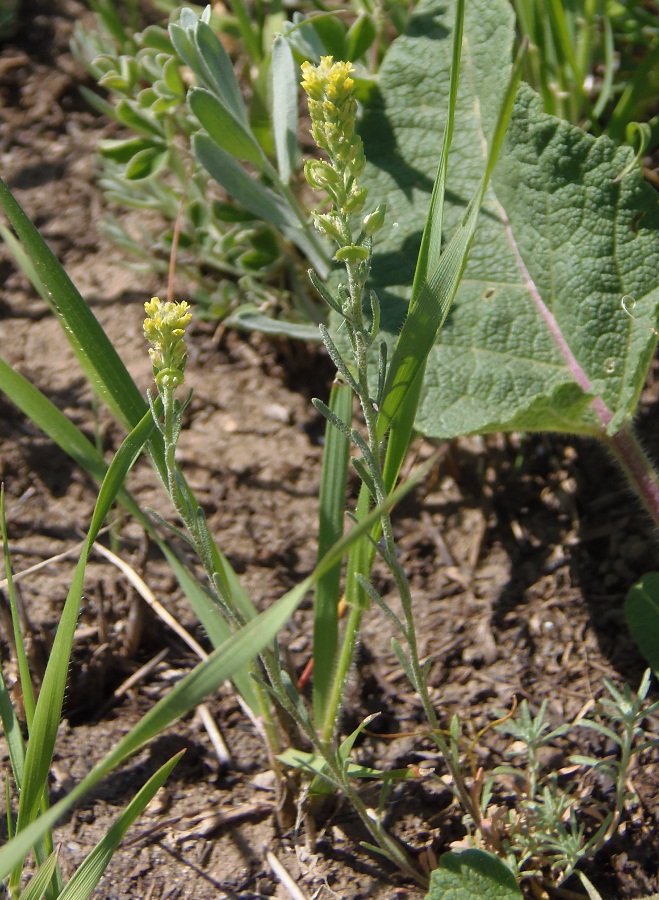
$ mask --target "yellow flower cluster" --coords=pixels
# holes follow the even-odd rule
[[[302,85],[309,98],[309,108],[312,124],[312,134],[318,146],[327,152],[332,162],[350,165],[352,177],[358,177],[364,165],[363,145],[360,138],[355,132],[357,105],[354,95],[354,79],[350,76],[354,70],[352,64],[347,62],[333,62],[333,56],[324,56],[317,67],[307,62],[302,65],[303,80]]]
[[[307,62],[302,65],[303,79],[301,83],[308,96],[312,135],[318,147],[327,153],[330,163],[319,160],[309,160],[304,167],[308,182],[314,189],[326,191],[332,199],[335,215],[316,216],[316,225],[341,245],[349,238],[346,229],[348,215],[360,211],[364,204],[367,191],[356,184],[365,164],[365,160],[362,141],[355,131],[357,105],[354,94],[355,83],[352,77],[353,66],[346,62],[333,62],[332,56],[324,56],[317,67]]]
[[[185,342],[185,328],[192,318],[187,302],[163,302],[155,297],[143,304],[147,315],[143,328],[145,337],[152,346],[149,351],[153,366],[154,376],[160,387],[176,388],[183,383],[185,366],[187,359],[187,350]]]

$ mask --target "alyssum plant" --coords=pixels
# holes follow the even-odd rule
[[[410,440],[427,359],[459,285],[481,205],[510,114],[519,68],[517,64],[494,125],[484,173],[451,238],[442,249],[445,186],[456,104],[464,3],[457,3],[447,118],[429,215],[419,253],[408,315],[391,352],[381,338],[379,302],[366,285],[372,260],[372,244],[385,219],[382,205],[363,216],[367,195],[361,178],[364,162],[362,143],[355,133],[355,106],[349,66],[324,60],[319,67],[305,66],[305,86],[309,94],[314,135],[329,161],[315,160],[306,167],[310,183],[330,196],[330,207],[315,216],[318,228],[336,244],[336,257],[345,269],[345,284],[332,290],[313,274],[311,279],[335,317],[336,329],[322,333],[339,375],[328,404],[318,403],[328,421],[321,496],[319,563],[312,575],[259,616],[210,534],[201,511],[174,458],[183,407],[174,396],[182,381],[186,357],[182,334],[188,314],[187,307],[150,301],[145,331],[151,342],[158,397],[146,404],[92,314],[0,181],[0,201],[33,264],[33,279],[64,324],[86,374],[130,433],[108,472],[101,456],[45,398],[3,363],[0,368],[3,389],[67,451],[104,482],[88,540],[90,546],[111,503],[118,497],[158,540],[217,649],[161,701],[65,799],[39,817],[39,788],[21,792],[17,835],[0,853],[0,877],[8,873],[73,802],[141,745],[231,676],[254,712],[265,720],[272,750],[279,748],[279,733],[269,702],[271,695],[285,708],[312,748],[311,753],[293,749],[279,755],[280,760],[315,776],[313,789],[339,788],[350,799],[378,846],[421,886],[428,881],[401,845],[385,831],[383,812],[366,808],[354,777],[381,775],[354,765],[349,756],[361,727],[341,741],[340,711],[360,625],[372,600],[391,623],[397,656],[423,703],[431,738],[443,756],[464,814],[482,825],[483,808],[463,772],[459,722],[454,718],[447,736],[442,732],[417,651],[413,604],[404,570],[398,565],[389,512],[407,486],[395,487]],[[145,446],[207,571],[209,592],[195,584],[124,489],[125,474]],[[310,713],[278,657],[274,636],[309,590],[314,588],[314,707]],[[31,732],[26,767],[36,767],[43,786],[51,758],[67,672],[54,664],[48,668],[39,700],[42,712]],[[58,654],[70,652],[86,560],[84,553],[57,636]],[[376,552],[390,570],[402,600],[400,617],[375,592],[369,576]],[[351,532],[343,539],[346,474],[351,445],[357,452],[354,464],[363,484]],[[341,590],[341,561],[349,552],[344,585],[349,612],[341,634],[336,613]],[[353,426],[352,397],[358,397],[364,425]],[[460,855],[464,865],[483,866],[483,856]],[[248,674],[248,665],[257,652],[256,683]],[[492,869],[500,882],[511,876],[505,869]],[[450,853],[442,859],[442,873],[452,866]],[[510,896],[520,896],[513,880]],[[411,777],[408,771],[388,777]]]

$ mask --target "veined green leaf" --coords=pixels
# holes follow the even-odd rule
[[[41,900],[47,891],[57,867],[58,861],[59,851],[55,850],[44,861],[30,880],[24,891],[21,892],[21,900]]]
[[[636,170],[620,178],[632,154],[604,138],[596,139],[544,113],[532,92],[525,87],[519,92],[508,135],[480,216],[469,259],[448,318],[429,356],[416,426],[425,433],[437,436],[520,428],[592,433],[616,429],[633,413],[656,340],[653,331],[659,294],[659,214],[654,193]],[[362,129],[368,161],[365,180],[374,195],[388,197],[388,224],[378,236],[373,262],[374,285],[381,299],[383,327],[397,334],[405,313],[420,234],[418,224],[429,204],[434,163],[424,151],[428,133],[440,130],[445,120],[449,76],[446,46],[455,4],[421,0],[408,34],[394,43],[381,69],[379,99],[366,113]],[[470,0],[466,7],[463,66],[447,185],[443,230],[449,236],[459,224],[482,171],[484,142],[491,131],[497,96],[502,94],[511,36],[507,3]],[[425,27],[414,28],[415,17],[424,17]],[[634,318],[624,312],[623,297]]]
[[[449,897],[453,900],[472,900],[477,897],[481,900],[522,900],[523,896],[518,886],[514,875],[502,860],[490,853],[479,850],[466,850],[461,852],[453,852],[444,854],[441,859],[439,868],[432,872],[430,889],[424,900],[441,900]]]

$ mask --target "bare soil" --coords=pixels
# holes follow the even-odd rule
[[[546,700],[551,723],[569,722],[603,691],[603,676],[637,688],[644,666],[626,628],[622,605],[628,587],[656,564],[656,535],[613,464],[596,444],[555,437],[515,436],[464,439],[446,445],[430,479],[395,512],[402,559],[412,580],[424,656],[432,656],[431,683],[445,721],[458,711],[474,735],[492,721],[494,712],[526,697],[535,711]],[[330,801],[296,825],[278,811],[266,753],[228,686],[208,703],[230,752],[230,763],[220,764],[197,715],[177,724],[85,801],[57,830],[65,876],[73,871],[147,776],[182,746],[188,750],[153,806],[128,835],[94,896],[101,898],[283,898],[292,896],[273,872],[266,853],[274,853],[306,898],[400,898],[419,895],[403,877],[358,844],[366,837],[342,801]],[[328,395],[332,367],[318,347],[237,334],[198,322],[192,327],[189,384],[195,390],[178,456],[219,542],[261,608],[306,576],[313,566],[322,426],[309,398]],[[114,128],[88,108],[78,92],[86,77],[68,51],[72,28],[88,12],[79,0],[25,1],[19,31],[0,47],[0,173],[50,244],[106,329],[139,385],[150,386],[150,364],[141,333],[143,301],[166,286],[122,268],[120,256],[96,230],[103,206],[94,179],[94,146]],[[197,660],[139,597],[120,572],[99,556],[91,562],[74,650],[66,710],[52,771],[53,796],[66,792]],[[94,509],[95,485],[48,438],[0,396],[0,476],[5,483],[13,565],[18,572],[67,552],[19,582],[34,666],[42,670],[69,585],[78,543]],[[121,430],[95,402],[59,326],[15,266],[6,248],[0,248],[0,344],[3,357],[37,386],[110,455],[122,438]],[[358,752],[365,763],[395,768],[433,759],[418,706],[401,673],[381,614],[373,610],[366,623],[344,715],[346,733],[370,712],[381,712]],[[655,750],[632,773],[638,799],[630,804],[618,834],[586,870],[604,898],[635,898],[659,891],[657,813],[659,774]],[[389,801],[389,826],[414,856],[439,855],[463,834],[443,782],[428,778],[397,787]],[[138,527],[126,521],[118,526],[119,550],[166,607],[208,648],[171,574]],[[311,609],[300,609],[282,639],[299,674],[310,654]],[[172,517],[156,478],[145,461],[131,476],[130,488],[141,503]],[[638,426],[648,449],[656,455],[658,386],[654,377],[645,392]],[[607,752],[593,732],[577,728],[549,762],[559,767],[571,752]],[[503,760],[504,740],[489,730],[474,743],[475,763],[490,768]],[[5,602],[2,606],[2,655],[6,677],[15,679]],[[163,660],[119,697],[116,688],[163,650]],[[421,440],[416,454],[425,459],[435,448]],[[386,594],[392,587],[381,577],[378,586]]]

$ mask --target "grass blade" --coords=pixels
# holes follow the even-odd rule
[[[192,709],[223,682],[248,665],[273,639],[302,601],[308,590],[338,563],[353,544],[369,533],[384,511],[401,500],[427,473],[435,461],[434,455],[409,479],[391,494],[383,508],[378,507],[373,510],[327,552],[310,576],[230,638],[175,686],[169,694],[157,703],[100,763],[69,794],[36,820],[31,822],[0,850],[0,880],[6,877],[44,833],[51,829],[62,815],[82,798],[89,790],[133,753],[177,719]]]
[[[51,307],[59,319],[77,358],[90,383],[110,408],[119,421],[129,428],[134,427],[144,415],[147,405],[112,344],[88,306],[52,252],[4,183],[0,178],[0,204],[31,262],[42,287],[49,297]]]
[[[47,892],[52,880],[54,874],[57,868],[59,851],[55,850],[44,861],[29,882],[26,888],[21,894],[21,900],[40,900]]]
[[[313,695],[314,718],[317,724],[323,721],[333,671],[335,667],[338,642],[338,608],[340,589],[341,564],[337,563],[328,573],[318,580],[314,601],[314,627],[313,658],[314,662]],[[320,494],[318,554],[319,560],[343,533],[349,453],[349,442],[346,436],[327,421],[325,431],[325,446],[322,466]],[[347,427],[351,425],[353,395],[350,386],[333,384],[330,397],[330,409]]]
[[[122,839],[132,824],[141,814],[177,764],[185,751],[181,751],[164,764],[147,782],[115,821],[106,834],[81,864],[59,896],[59,900],[87,900],[98,883]]]
[[[35,712],[25,762],[24,778],[19,805],[17,831],[21,832],[35,818],[42,793],[46,784],[61,713],[72,644],[83,587],[86,564],[91,547],[128,473],[155,427],[150,410],[122,443],[109,468],[100,490],[86,541],[75,571],[72,583],[64,606],[44,677]]]

